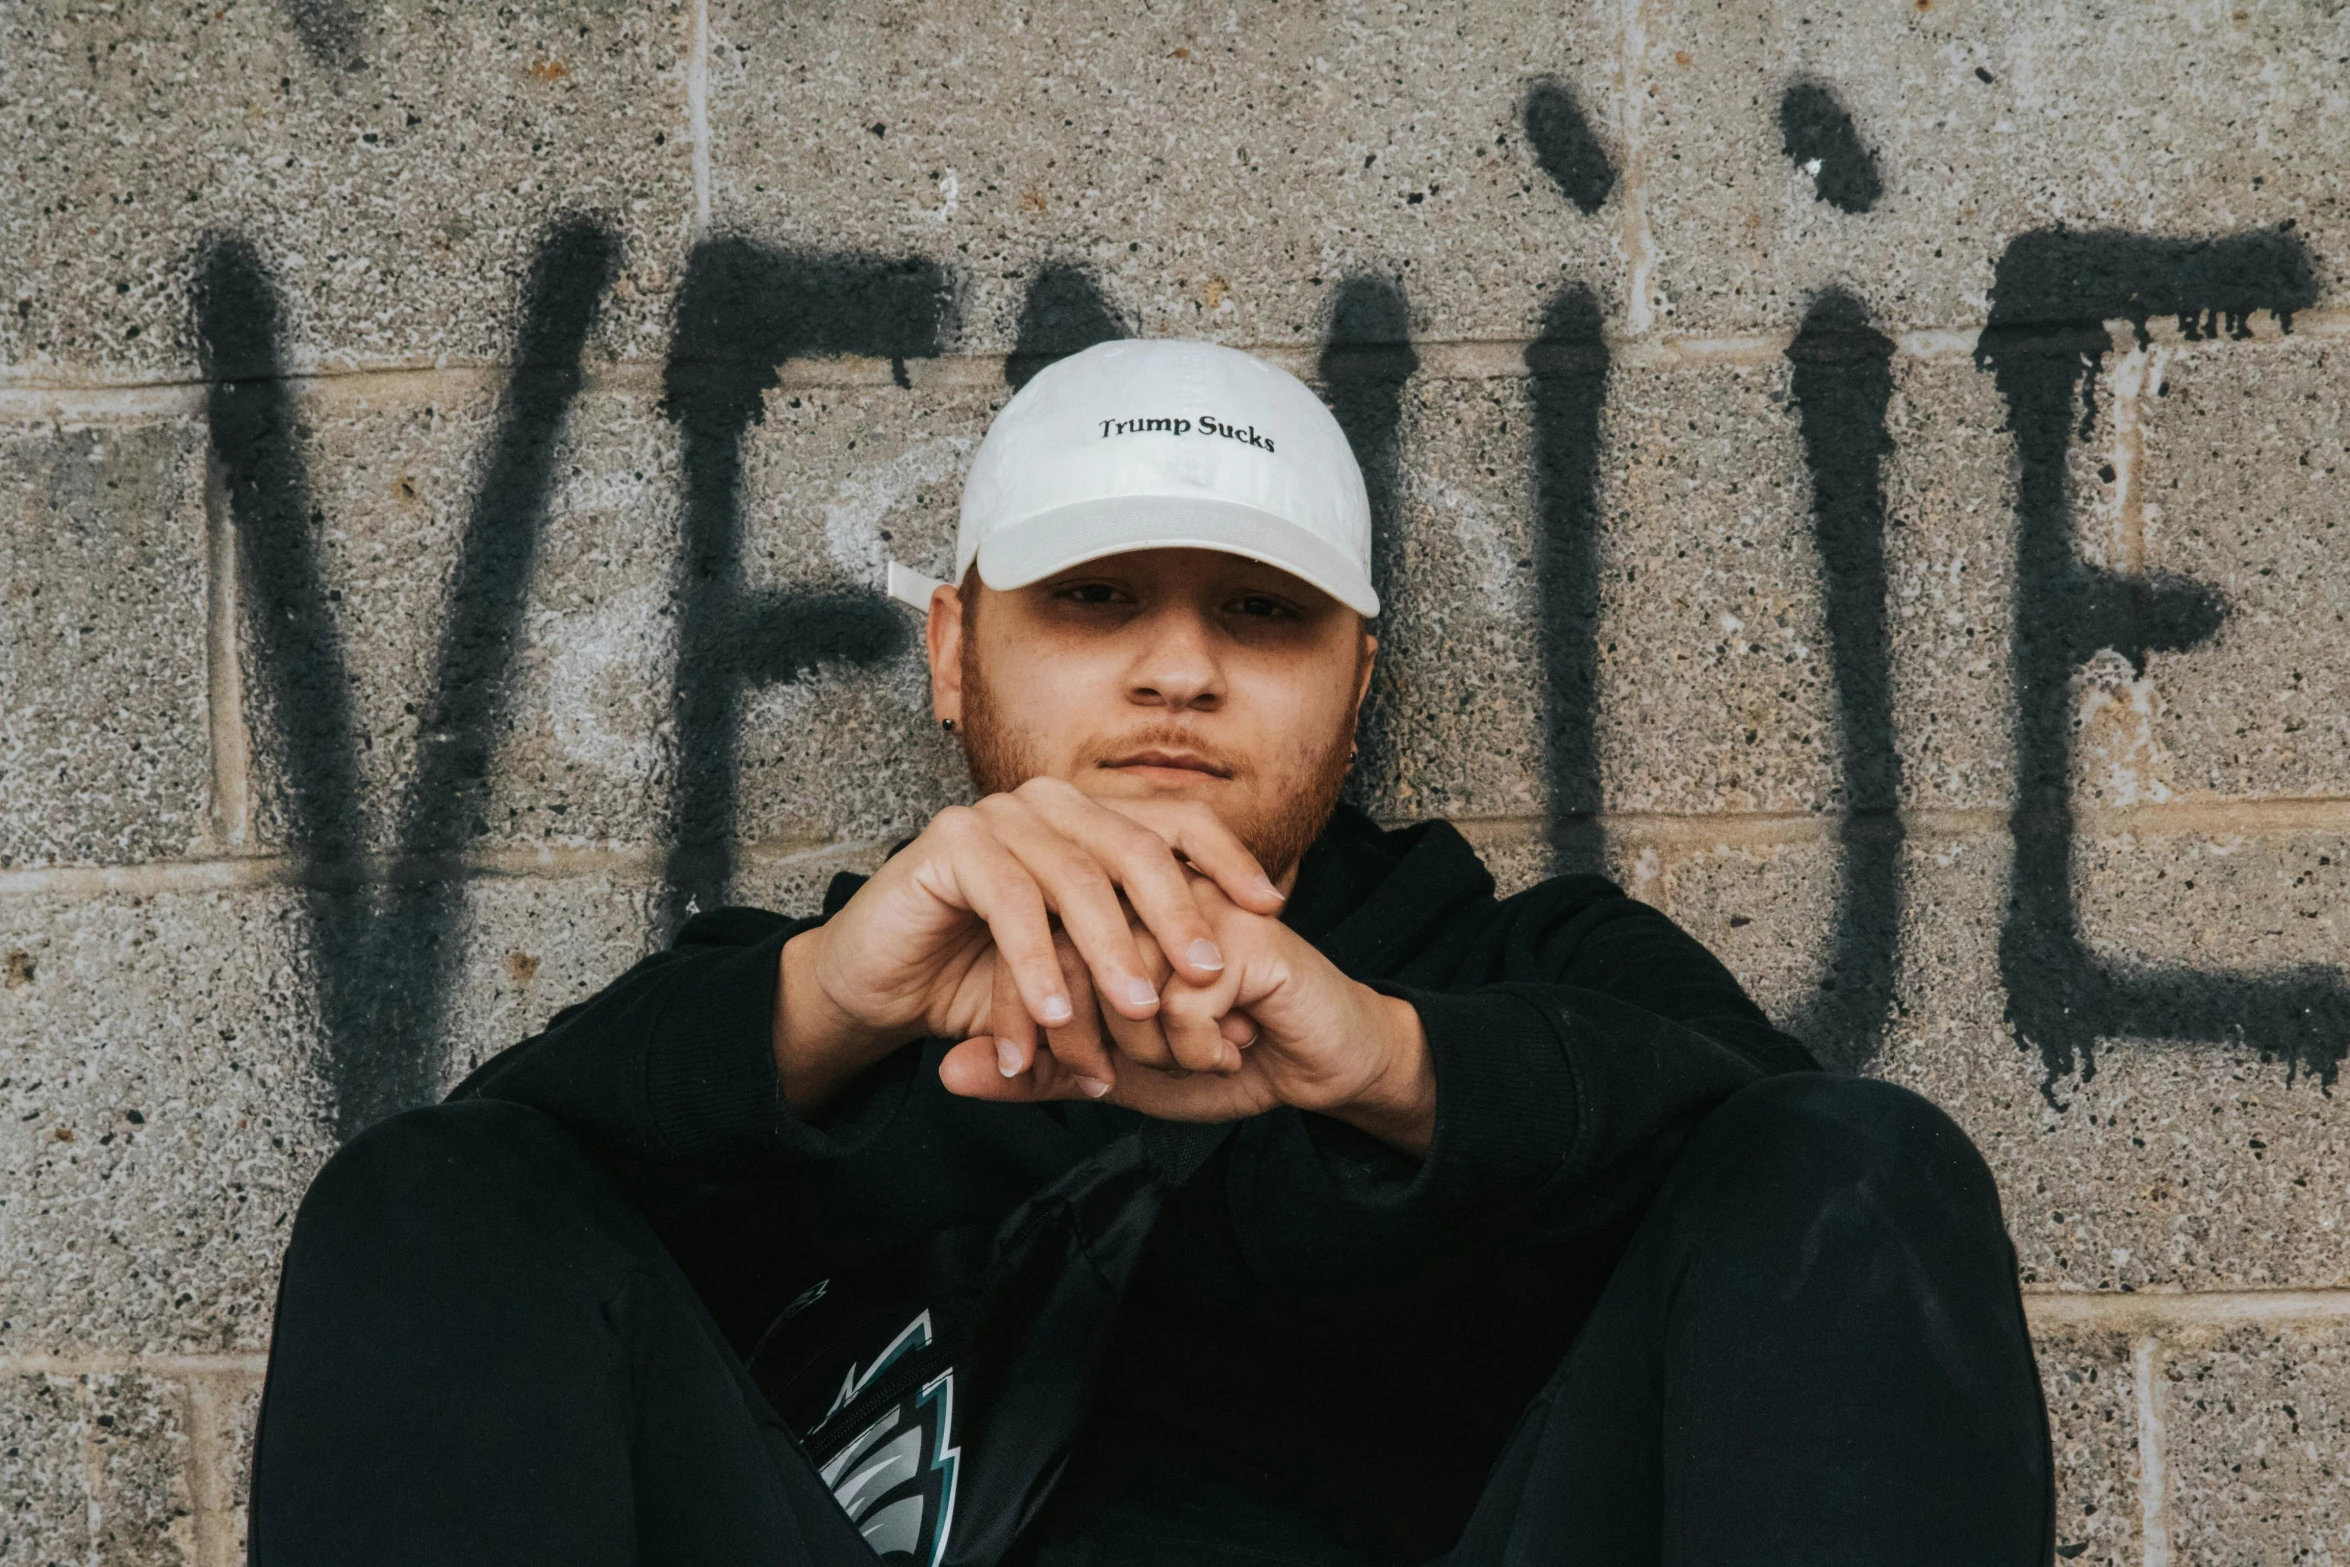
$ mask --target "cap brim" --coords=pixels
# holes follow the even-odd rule
[[[1366,574],[1333,544],[1278,515],[1229,500],[1204,496],[1123,496],[1076,503],[1036,515],[990,536],[978,547],[976,561],[982,581],[997,591],[1022,587],[1086,562],[1140,550],[1186,548],[1210,550],[1258,561],[1296,577],[1368,618],[1379,614],[1379,600]]]

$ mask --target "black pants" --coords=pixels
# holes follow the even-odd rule
[[[2051,1461],[2045,1414],[1992,1180],[1961,1132],[1922,1098],[1882,1083],[1799,1074],[1754,1084],[1708,1117],[1641,1222],[1585,1328],[1501,1455],[1451,1563],[2015,1564],[2052,1559]],[[412,1112],[374,1128],[333,1158],[302,1206],[286,1263],[255,1463],[251,1559],[262,1567],[339,1563],[872,1567],[874,1558],[791,1442],[656,1236],[568,1135],[535,1111],[479,1100]],[[1350,1561],[1345,1552],[1258,1508],[1207,1497],[1181,1519],[1119,1520],[1114,1511],[1068,1522],[1036,1552],[1046,1566]]]

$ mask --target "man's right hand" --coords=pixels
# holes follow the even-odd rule
[[[1037,778],[1012,791],[941,812],[917,840],[893,856],[832,919],[785,944],[773,1043],[787,1103],[802,1115],[820,1107],[854,1076],[907,1041],[934,1036],[958,1041],[990,1033],[999,972],[1038,1029],[1058,1029],[1073,1018],[1074,1004],[1055,949],[1054,919],[1082,961],[1098,1004],[1137,1022],[1157,1014],[1160,999],[1129,923],[1128,907],[1178,974],[1195,985],[1211,983],[1224,961],[1186,880],[1185,861],[1244,909],[1271,916],[1285,902],[1255,858],[1204,804],[1170,801],[1099,801],[1059,779]],[[1099,1062],[1063,1062],[1083,1078]],[[1026,1047],[1016,1041],[1000,1048],[1016,1056]],[[1005,1060],[1007,1076],[1028,1063]]]

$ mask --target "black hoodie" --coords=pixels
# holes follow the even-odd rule
[[[1470,845],[1441,821],[1389,833],[1344,808],[1308,853],[1284,918],[1350,976],[1415,1004],[1431,1049],[1438,1099],[1434,1143],[1417,1162],[1332,1119],[1283,1108],[1245,1121],[1168,1203],[1119,1318],[1099,1403],[1065,1489],[1073,1497],[1197,1463],[1325,1514],[1381,1554],[1423,1560],[1451,1544],[1513,1423],[1567,1350],[1634,1223],[1696,1124],[1731,1092],[1769,1073],[1816,1068],[1803,1046],[1773,1028],[1721,964],[1664,916],[1595,876],[1560,877],[1501,901]],[[1010,1107],[956,1098],[937,1080],[943,1041],[908,1047],[869,1071],[812,1123],[785,1108],[770,1041],[781,945],[816,922],[733,908],[701,917],[604,991],[482,1067],[456,1092],[536,1106],[577,1134],[633,1193],[739,1348],[805,1283],[897,1251],[944,1227],[999,1220],[1042,1185],[1140,1124],[1134,1112],[1092,1102]],[[828,915],[862,883],[844,875],[827,894]]]

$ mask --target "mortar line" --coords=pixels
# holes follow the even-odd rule
[[[0,871],[0,896],[133,894],[243,890],[310,885],[315,879],[301,856],[262,852],[111,865],[27,867]],[[2285,799],[2242,802],[2150,802],[2119,808],[2082,808],[2070,815],[2075,832],[2085,838],[2161,835],[2275,839],[2317,833],[2350,833],[2350,799]],[[1675,854],[1832,844],[1845,832],[1848,818],[1841,812],[1742,812],[1732,813],[1621,811],[1588,817],[1626,850],[1655,849],[1664,868]],[[343,876],[374,884],[404,865],[401,880],[498,879],[656,873],[667,847],[657,842],[611,841],[538,846],[487,847],[431,856],[369,855]],[[2011,807],[1925,807],[1897,813],[1863,813],[1859,819],[1917,845],[2003,841],[2018,823]],[[770,870],[800,862],[875,853],[903,833],[862,840],[783,838],[749,840],[741,849],[745,866]],[[1473,844],[1496,847],[1532,844],[1551,836],[1557,825],[1541,815],[1447,816]],[[2061,818],[2052,812],[2044,822],[2026,816],[2023,828],[2056,827]],[[1389,825],[1405,825],[1422,817],[1397,817]]]
[[[2147,570],[2147,542],[2144,523],[2143,474],[2147,450],[2142,418],[2144,392],[2149,382],[2160,385],[2171,352],[2167,347],[2134,344],[2116,363],[2112,378],[2111,414],[2113,439],[2109,459],[2113,467],[2115,542],[2118,568],[2133,580],[2143,580]]]
[[[45,368],[0,366],[0,418],[49,419],[67,416],[69,399],[86,399],[91,410],[120,418],[146,413],[200,413],[203,380],[181,375],[113,379],[76,377]],[[1761,366],[1781,363],[1794,334],[1785,331],[1632,334],[1618,327],[1602,335],[1621,365],[1670,370],[1725,365]],[[297,386],[329,386],[416,377],[418,388],[501,384],[507,367],[421,357],[364,364],[320,363],[279,377]],[[1524,353],[1531,340],[1523,338],[1415,339],[1423,380],[1525,379]],[[2350,337],[2350,305],[2296,314],[2290,337],[2272,328],[2241,340],[2188,344],[2163,322],[2148,327],[2157,345],[2242,353],[2286,346],[2299,337]],[[782,386],[811,388],[895,385],[897,370],[890,359],[844,356],[795,360],[779,369]],[[948,353],[907,362],[906,371],[915,384],[1001,388],[1005,353]],[[1971,362],[1983,324],[1907,328],[1894,334],[1898,356],[1928,362]],[[658,388],[665,367],[655,361],[604,361],[589,368],[588,386]],[[1264,359],[1312,375],[1320,345],[1283,342],[1234,344]],[[2134,343],[2129,325],[2111,322],[2114,352],[2125,354]]]
[[[250,734],[245,722],[237,632],[239,606],[236,545],[222,474],[208,447],[205,460],[206,576],[206,703],[209,803],[207,831],[224,850],[236,850],[247,843],[250,826]]]
[[[2160,1405],[2160,1342],[2154,1334],[2143,1335],[2134,1343],[2133,1356],[2138,1433],[2140,1504],[2144,1567],[2171,1567],[2171,1542],[2168,1521],[2168,1479],[2163,1451],[2164,1430]]]
[[[2027,1319],[2035,1329],[2064,1328],[2148,1331],[2249,1325],[2336,1324],[2350,1321],[2350,1288],[2284,1289],[2273,1290],[2095,1291],[2028,1287],[2023,1294]]]
[[[219,1374],[196,1374],[185,1377],[190,1438],[188,1488],[194,1525],[196,1557],[200,1567],[234,1567],[234,1503],[227,1477],[227,1461],[233,1445]]]
[[[266,1373],[267,1354],[257,1351],[152,1354],[126,1351],[94,1351],[82,1354],[30,1352],[0,1354],[0,1375],[44,1375],[68,1377],[136,1372],[172,1377],[230,1374],[260,1376]]]
[[[709,104],[709,25],[708,0],[689,0],[686,78],[694,207],[693,237],[698,241],[708,236],[712,224]]]
[[[1624,334],[1641,338],[1651,331],[1656,321],[1652,291],[1659,258],[1647,208],[1646,98],[1648,66],[1648,0],[1621,0],[1622,27],[1619,36],[1619,126],[1625,171],[1618,187],[1623,210],[1619,239],[1627,269]]]
[[[667,857],[664,843],[475,848],[436,855],[370,854],[322,878],[302,856],[276,853],[113,866],[31,868],[0,872],[0,895],[92,895],[227,891],[333,884],[409,884],[460,879],[509,880],[619,874],[658,875]],[[872,854],[899,840],[896,836],[866,840],[757,839],[742,845],[741,860],[746,867],[771,871],[799,863]]]

